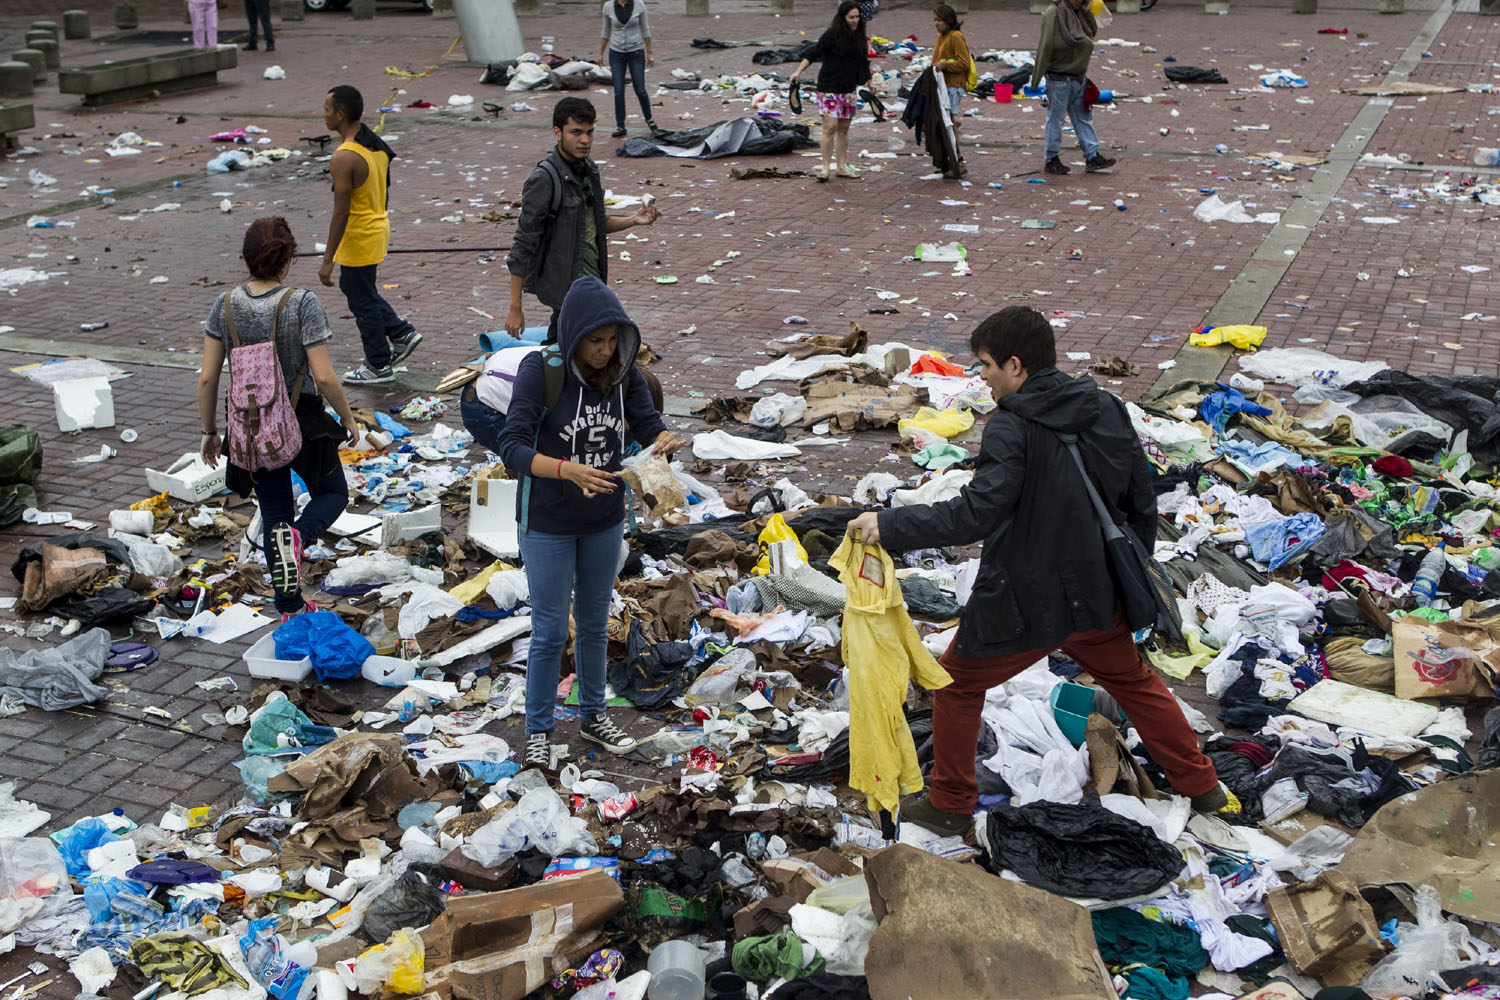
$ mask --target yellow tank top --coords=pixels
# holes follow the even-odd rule
[[[352,190],[347,225],[334,257],[335,263],[351,266],[364,266],[377,264],[384,260],[390,239],[389,217],[386,210],[388,157],[385,153],[373,151],[349,140],[338,147],[339,151],[352,151],[365,159],[368,168],[366,181]]]

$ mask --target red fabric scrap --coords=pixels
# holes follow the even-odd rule
[[[1385,455],[1373,463],[1373,468],[1380,473],[1401,478],[1410,478],[1413,474],[1412,464],[1405,458],[1394,455]]]

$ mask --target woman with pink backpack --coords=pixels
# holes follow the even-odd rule
[[[348,489],[338,452],[343,443],[357,441],[360,431],[332,364],[327,346],[332,337],[325,312],[313,292],[284,285],[297,245],[284,217],[255,219],[246,231],[241,252],[251,279],[216,298],[206,324],[198,397],[203,433],[200,451],[204,463],[216,468],[222,449],[228,457],[227,486],[244,497],[254,494],[259,504],[267,565],[281,620],[317,608],[302,597],[299,566],[305,540],[316,540],[346,508]],[[227,359],[229,384],[225,405],[226,424],[221,430],[216,417],[220,373]],[[299,518],[296,514],[292,472],[307,485],[311,498]],[[326,410],[329,405],[340,415],[336,421]]]

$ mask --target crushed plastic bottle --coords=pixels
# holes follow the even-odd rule
[[[1412,587],[1412,591],[1420,607],[1430,607],[1435,599],[1439,582],[1447,565],[1444,542],[1439,541],[1422,560]]]

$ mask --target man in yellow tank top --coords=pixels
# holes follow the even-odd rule
[[[334,198],[334,210],[319,278],[325,286],[333,286],[333,264],[340,265],[339,283],[360,333],[365,357],[364,365],[343,374],[342,381],[351,384],[374,384],[394,381],[393,366],[404,360],[423,339],[409,323],[397,315],[378,291],[377,267],[386,257],[390,235],[388,207],[389,164],[395,157],[394,151],[362,122],[363,98],[353,86],[339,85],[328,92],[324,106],[325,125],[343,139],[330,161]]]

